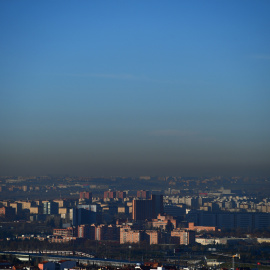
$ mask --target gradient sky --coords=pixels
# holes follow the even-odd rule
[[[0,2],[0,175],[29,175],[62,174],[95,176],[118,175],[270,175],[270,1],[229,0],[225,1],[150,1],[84,1],[51,1],[13,0]]]

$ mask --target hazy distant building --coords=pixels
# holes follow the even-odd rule
[[[108,190],[110,191],[105,191],[104,194],[104,199],[122,199],[126,198],[126,192],[122,191],[112,191]]]
[[[46,201],[48,202],[43,202],[43,214],[47,215],[51,215],[58,214],[58,207],[59,209],[58,203],[51,201]]]
[[[85,192],[80,192],[80,198],[78,199],[82,200],[86,200],[88,203],[92,203],[92,192],[87,192],[83,191]]]
[[[68,207],[69,205],[68,206],[68,201],[66,200],[60,199],[57,199],[53,200],[53,201],[59,204],[57,205],[62,208],[64,207]]]
[[[231,213],[225,213],[221,215],[217,215],[217,223],[215,224],[219,224],[219,228],[234,229],[235,227],[235,215],[234,215]]]
[[[217,203],[211,202],[205,202],[203,206],[204,207],[209,207],[207,208],[211,211],[219,211],[219,205]]]
[[[150,199],[151,195],[150,191],[143,190],[139,190],[138,192],[137,190],[137,198],[144,199]]]
[[[205,203],[209,202],[213,199],[209,197],[205,197],[199,196],[198,199],[198,206],[203,206],[204,204]]]
[[[117,210],[118,208],[118,213],[122,213],[128,215],[129,213],[129,207],[127,206],[118,206]]]
[[[184,204],[179,205],[181,204],[177,205],[164,205],[164,213],[165,213],[172,216],[177,217],[183,217],[186,213],[186,205]]]
[[[22,204],[18,202],[13,202],[15,203],[10,203],[10,207],[14,208],[15,210],[16,215],[23,213],[22,212]]]
[[[182,198],[182,203],[186,204],[188,207],[193,209],[198,207],[199,203],[198,198],[194,197],[196,198],[192,197],[186,197]]]
[[[118,199],[122,199],[126,198],[126,192],[124,191],[117,191],[116,196]]]
[[[226,211],[212,212],[193,210],[188,212],[185,219],[189,222],[193,222],[197,226],[211,226],[216,227],[222,229],[233,229],[237,228],[254,230],[252,229],[265,229],[270,227],[270,213],[252,212],[228,212]]]
[[[235,223],[237,228],[249,229],[253,229],[253,215],[250,213],[239,213],[235,215]]]
[[[30,207],[29,210],[30,214],[43,214],[43,210],[42,206],[32,206],[34,207]]]
[[[269,228],[270,226],[270,213],[256,213],[256,215],[254,215],[254,221],[253,219],[254,224],[254,228],[258,229],[262,229]]]
[[[36,203],[27,201],[20,201],[20,202],[22,205],[22,209],[28,209],[33,206],[36,206]]]

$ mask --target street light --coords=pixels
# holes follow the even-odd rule
[[[240,259],[240,254],[235,254],[237,255],[233,255],[232,258],[232,269],[235,270],[235,263],[234,258],[236,257]]]
[[[131,250],[132,246],[129,246],[129,263],[130,261],[131,257],[130,259],[131,255]]]

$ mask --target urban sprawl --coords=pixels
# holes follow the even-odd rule
[[[30,269],[48,270],[104,268],[147,269],[234,269],[268,269],[270,249],[270,200],[268,196],[270,182],[269,178],[221,177],[151,177],[147,176],[134,178],[122,177],[98,178],[41,176],[43,177],[0,177],[0,249],[1,253],[0,269]]]

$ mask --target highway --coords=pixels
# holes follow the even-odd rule
[[[84,257],[80,257],[72,255],[60,255],[44,253],[39,252],[35,253],[31,252],[7,251],[0,251],[0,255],[12,255],[19,259],[23,261],[31,261],[33,257],[34,258],[44,258],[44,260],[49,261],[71,260],[80,263],[87,265],[109,266],[119,266],[121,267],[125,265],[136,265],[136,263],[140,263],[142,262],[134,261],[120,260],[106,259],[94,258]]]

